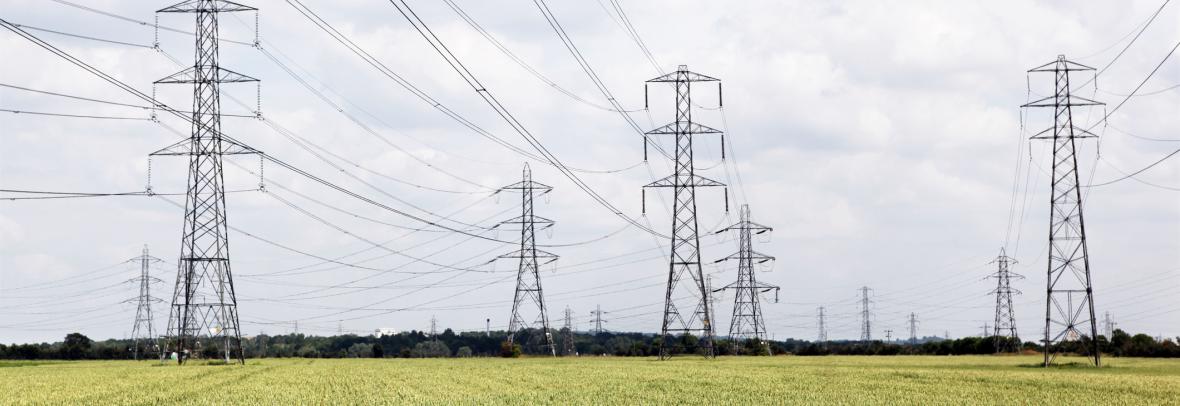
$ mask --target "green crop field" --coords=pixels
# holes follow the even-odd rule
[[[1180,404],[1180,359],[1109,359],[1107,367],[1095,368],[1079,365],[1084,359],[1064,359],[1067,365],[1048,369],[1034,367],[1039,357],[970,356],[814,357],[781,356],[777,357],[726,357],[711,361],[687,356],[663,362],[648,358],[404,359],[281,359],[249,360],[246,366],[188,365],[181,367],[150,362],[114,361],[52,362],[0,362],[0,403],[7,404],[342,404],[511,404],[534,403],[563,404],[781,404],[785,403],[898,404]]]

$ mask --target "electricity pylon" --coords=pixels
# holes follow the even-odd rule
[[[908,318],[909,330],[909,342],[911,346],[917,344],[917,328],[918,322],[917,317],[915,313],[911,313]]]
[[[163,261],[150,255],[146,244],[140,257],[131,258],[130,262],[139,262],[141,266],[140,276],[127,281],[139,283],[139,293],[137,297],[126,302],[136,301],[137,305],[136,315],[131,336],[133,343],[133,359],[140,360],[144,352],[159,353],[160,349],[158,339],[155,333],[153,313],[151,303],[163,303],[162,300],[151,295],[150,288],[152,284],[162,283],[164,281],[150,275],[151,265]]]
[[[869,293],[871,289],[866,286],[861,288],[862,298],[862,312],[861,335],[860,337],[861,341],[868,342],[872,340],[871,327],[870,301],[869,297]]]
[[[604,330],[602,326],[603,323],[608,322],[602,318],[603,315],[610,312],[602,311],[601,306],[597,305],[595,310],[590,312],[593,316],[594,332],[595,335],[601,334]]]
[[[821,305],[817,310],[817,341],[822,344],[828,342],[828,333],[826,327],[825,312],[825,308]]]
[[[675,336],[698,333],[706,357],[714,357],[713,338],[714,332],[709,301],[709,293],[706,287],[700,260],[700,247],[696,209],[696,187],[724,186],[724,184],[695,174],[693,154],[693,137],[699,134],[720,134],[720,131],[692,121],[691,83],[700,82],[719,82],[718,79],[688,71],[686,65],[680,65],[676,72],[669,73],[645,82],[645,106],[647,83],[673,83],[676,95],[676,117],[674,122],[647,132],[644,138],[646,151],[647,135],[675,135],[674,174],[644,186],[644,201],[646,187],[672,188],[674,195],[672,213],[673,218],[669,270],[661,328],[660,360],[668,359],[672,354],[672,346],[680,342]],[[676,298],[690,297],[695,299],[697,303],[677,305]],[[682,280],[686,273],[691,279],[691,283]]]
[[[1112,320],[1109,312],[1105,312],[1104,315],[1104,322],[1103,320],[1104,330],[1108,341],[1112,339],[1114,330],[1117,324]]]
[[[227,138],[221,132],[220,83],[258,82],[257,80],[219,66],[218,14],[224,12],[257,11],[251,7],[224,0],[187,0],[161,10],[157,13],[195,13],[195,61],[193,66],[155,82],[159,84],[192,84],[194,88],[192,110],[192,132],[191,137],[151,154],[155,156],[180,155],[189,157],[188,184],[177,279],[171,307],[167,332],[169,347],[178,353],[178,364],[192,356],[201,356],[204,348],[219,348],[226,362],[233,358],[244,364],[236,295],[232,278],[227,234],[225,193],[223,173],[223,155],[258,153],[254,149]]]
[[[1054,61],[1029,70],[1028,73],[1049,72],[1054,74],[1055,91],[1053,95],[1026,104],[1021,107],[1052,107],[1054,111],[1054,125],[1035,135],[1031,139],[1050,139],[1053,143],[1048,258],[1046,314],[1044,336],[1044,365],[1049,367],[1059,350],[1059,344],[1064,341],[1083,340],[1089,333],[1088,354],[1095,366],[1099,366],[1101,357],[1097,339],[1097,326],[1094,308],[1090,266],[1083,214],[1083,204],[1075,143],[1075,139],[1097,137],[1086,130],[1074,127],[1072,120],[1072,107],[1104,105],[1103,103],[1070,94],[1070,72],[1093,71],[1093,68],[1066,60],[1062,54]]]
[[[1010,265],[1017,263],[1015,259],[1007,256],[1002,247],[1000,254],[992,263],[997,264],[997,272],[988,276],[997,279],[997,287],[992,292],[996,297],[995,317],[993,335],[995,339],[995,352],[1016,352],[1019,348],[1019,337],[1015,321],[1013,299],[1013,294],[1022,294],[1019,290],[1011,287],[1011,279],[1023,279],[1022,275],[1010,271]]]
[[[740,222],[719,230],[714,233],[737,231],[739,235],[739,251],[715,262],[738,260],[738,276],[735,282],[717,290],[735,290],[734,305],[729,332],[735,355],[745,340],[754,339],[769,351],[769,344],[766,340],[766,329],[760,303],[760,294],[774,290],[777,303],[779,290],[778,286],[757,282],[753,265],[774,261],[774,257],[762,254],[752,249],[752,236],[771,232],[772,228],[753,222],[748,205],[742,204],[740,212]]]
[[[539,268],[543,265],[557,260],[558,256],[536,248],[535,235],[537,224],[543,229],[553,225],[553,221],[539,216],[534,215],[533,205],[535,196],[549,193],[553,188],[532,180],[531,170],[526,163],[522,172],[522,181],[500,188],[498,192],[509,191],[519,191],[521,195],[521,215],[498,224],[516,224],[520,226],[521,237],[520,248],[510,253],[499,256],[500,259],[514,259],[519,261],[516,284],[507,340],[511,344],[515,344],[516,336],[521,328],[536,327],[543,335],[542,348],[551,355],[556,357],[556,349],[551,332],[543,293]],[[522,303],[527,299],[535,304],[539,313],[531,323],[522,316]],[[529,345],[536,341],[534,335]]]
[[[576,355],[575,336],[572,313],[571,309],[567,306],[564,311],[563,340],[563,354],[566,356],[572,356]]]

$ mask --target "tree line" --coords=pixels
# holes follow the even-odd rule
[[[420,330],[380,336],[347,334],[332,336],[315,336],[299,334],[244,336],[241,345],[247,358],[414,358],[457,357],[507,357],[549,355],[549,350],[541,344],[544,336],[541,330],[525,330],[518,332],[513,345],[506,344],[507,333],[503,331],[457,333],[447,328],[442,333],[432,336]],[[912,344],[893,342],[832,341],[823,343],[792,339],[762,343],[752,340],[736,343],[720,336],[715,343],[716,355],[743,355],[792,354],[802,356],[835,355],[948,355],[993,354],[999,337],[968,337],[956,339],[926,338]],[[51,343],[0,345],[0,359],[43,360],[55,359],[72,360],[110,360],[131,358],[135,344],[131,339],[95,341],[79,333],[71,333],[60,342]],[[657,356],[659,351],[659,336],[647,333],[605,332],[595,334],[577,331],[573,335],[574,356]],[[1157,339],[1145,334],[1130,335],[1122,330],[1115,330],[1111,338],[1098,336],[1100,350],[1108,356],[1147,357],[1180,357],[1180,337]],[[704,349],[696,337],[685,335],[669,345],[673,354],[700,354]],[[1086,354],[1088,337],[1081,340],[1064,343],[1059,350],[1068,353]],[[557,355],[565,355],[567,330],[552,330]],[[221,351],[215,344],[201,347],[201,357],[215,360]],[[1019,347],[1026,352],[1039,352],[1042,348],[1034,342],[1023,342]],[[146,358],[160,357],[154,343],[147,343]]]

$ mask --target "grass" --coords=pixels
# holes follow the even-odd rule
[[[279,359],[249,360],[245,366],[198,365],[153,367],[154,362],[113,361],[59,362],[0,370],[0,404],[147,404],[170,403],[219,404],[725,404],[835,403],[840,404],[1180,404],[1180,360],[1107,358],[1107,367],[1028,368],[1037,362],[1036,356],[986,356],[804,357],[782,356],[757,358],[726,357],[711,361],[689,356],[661,362],[653,359],[604,357],[500,359],[492,358],[452,359],[359,359],[341,360]],[[1085,362],[1079,359],[1062,359],[1061,363]]]

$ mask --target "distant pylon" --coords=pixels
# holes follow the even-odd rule
[[[251,154],[259,152],[222,136],[220,119],[220,84],[232,82],[257,82],[257,80],[219,66],[218,14],[223,12],[254,11],[258,9],[223,0],[187,0],[156,11],[160,13],[195,13],[195,62],[191,67],[154,82],[158,84],[193,84],[192,136],[151,154],[155,156],[181,155],[189,157],[188,186],[176,285],[171,305],[167,331],[168,347],[178,353],[178,364],[193,356],[200,356],[205,348],[218,348],[227,364],[232,358],[244,364],[236,294],[233,283],[227,235],[223,155],[234,154]]]
[[[709,309],[708,320],[717,320],[715,312],[716,308],[717,290],[714,290],[713,285],[713,275],[706,275],[706,288],[707,300],[708,304],[707,309]]]
[[[1015,259],[1007,256],[1002,247],[999,256],[992,262],[997,264],[997,272],[988,277],[997,278],[997,288],[991,292],[996,295],[995,316],[993,335],[995,339],[995,352],[1014,352],[1019,350],[1019,338],[1014,314],[1013,295],[1022,293],[1017,289],[1011,287],[1011,279],[1023,279],[1022,275],[1010,271],[1010,265],[1017,263]]]
[[[916,345],[918,337],[917,334],[917,328],[918,322],[917,317],[915,313],[910,313],[908,320],[909,330],[909,345]]]
[[[981,337],[986,338],[987,338],[992,331],[990,326],[988,323],[984,323],[983,327],[982,325],[982,330]]]
[[[556,349],[550,328],[542,287],[539,267],[543,265],[556,261],[559,256],[536,248],[535,241],[536,224],[540,224],[542,229],[552,226],[554,221],[534,215],[534,196],[548,193],[553,189],[549,186],[532,180],[531,170],[526,162],[522,170],[522,181],[500,188],[499,191],[519,191],[521,195],[521,215],[499,224],[516,224],[520,226],[521,237],[520,248],[510,253],[499,256],[500,259],[513,259],[518,260],[517,278],[507,340],[510,344],[515,343],[516,335],[522,328],[535,327],[542,336],[541,347],[552,356],[556,356]],[[531,323],[522,316],[522,303],[527,299],[537,306],[538,314]],[[535,333],[528,344],[535,345],[537,340]]]
[[[743,342],[749,339],[755,339],[769,351],[769,344],[766,340],[767,333],[760,303],[760,294],[774,290],[777,303],[779,290],[778,286],[757,282],[753,265],[773,261],[774,257],[762,254],[752,249],[752,236],[770,232],[772,228],[752,222],[749,206],[742,204],[740,211],[740,222],[717,231],[719,233],[737,230],[739,237],[739,251],[715,262],[738,260],[737,281],[717,290],[735,290],[734,305],[729,332],[729,336],[732,341],[734,354],[743,348]]]
[[[1046,314],[1043,344],[1044,350],[1044,365],[1049,366],[1059,351],[1058,344],[1064,341],[1083,340],[1089,334],[1088,357],[1099,367],[1101,357],[1097,339],[1098,329],[1094,307],[1091,274],[1083,213],[1083,204],[1075,144],[1075,139],[1097,137],[1090,132],[1072,125],[1072,107],[1104,105],[1103,103],[1077,96],[1071,95],[1070,72],[1093,71],[1093,68],[1067,60],[1060,54],[1056,60],[1032,69],[1027,72],[1053,72],[1055,80],[1055,91],[1053,95],[1026,104],[1021,107],[1052,107],[1054,111],[1054,125],[1031,138],[1053,140],[1048,260]]]
[[[571,309],[567,306],[564,311],[563,340],[563,355],[568,356],[572,356],[576,355],[576,351],[575,340],[576,336],[574,330],[572,313]]]
[[[826,344],[828,340],[828,334],[826,326],[825,313],[825,308],[821,305],[817,310],[817,341],[822,344]]]
[[[884,330],[885,336],[885,342],[888,343],[892,342],[892,329],[886,329]]]
[[[139,277],[132,279],[128,282],[137,282],[139,286],[139,295],[135,298],[126,302],[134,301],[138,304],[131,336],[133,343],[133,359],[140,360],[145,353],[160,353],[159,338],[155,333],[153,313],[151,303],[163,303],[163,301],[151,295],[150,286],[164,281],[150,275],[151,264],[162,262],[162,260],[150,255],[147,245],[145,245],[140,256],[129,261],[139,262],[141,268]]]
[[[862,310],[861,314],[862,318],[861,325],[861,331],[860,340],[866,342],[872,341],[872,338],[870,304],[869,293],[872,290],[866,286],[861,288],[860,290],[862,294]]]
[[[675,336],[696,333],[703,346],[703,355],[710,358],[715,355],[713,345],[714,327],[712,322],[709,296],[701,266],[697,216],[696,187],[725,186],[721,183],[696,175],[693,154],[693,138],[699,134],[721,134],[718,130],[692,122],[691,84],[695,82],[719,82],[718,79],[688,71],[686,65],[680,65],[676,71],[647,81],[645,85],[645,106],[647,83],[670,83],[674,85],[676,94],[676,117],[674,122],[647,132],[644,138],[646,152],[648,135],[660,135],[667,134],[675,136],[674,173],[643,187],[672,187],[674,195],[672,213],[673,220],[669,273],[659,343],[660,360],[669,358],[682,341]],[[686,297],[694,299],[695,303],[683,303],[678,306],[676,301]],[[681,280],[686,273],[691,279],[691,283]]]
[[[594,332],[595,335],[601,334],[604,330],[602,324],[608,321],[602,318],[603,314],[610,313],[601,310],[601,306],[597,305],[595,310],[590,312],[593,316]]]
[[[437,319],[436,317],[432,315],[432,317],[430,321],[430,336],[433,340],[437,340]]]
[[[1114,323],[1109,312],[1105,312],[1104,315],[1103,325],[1107,341],[1111,340],[1113,337],[1114,331],[1118,323]]]

